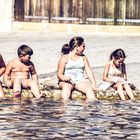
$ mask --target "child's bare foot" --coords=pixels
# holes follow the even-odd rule
[[[96,98],[92,99],[86,99],[87,104],[89,102],[94,102],[99,100]]]
[[[3,93],[0,93],[0,98],[4,98],[5,97]]]
[[[14,92],[14,97],[16,98],[20,98],[21,97],[21,93],[20,95],[19,91],[15,91],[17,92]]]
[[[46,94],[45,93],[41,93],[40,96],[40,98],[46,98]]]

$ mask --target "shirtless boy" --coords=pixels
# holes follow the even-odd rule
[[[34,65],[30,60],[33,53],[33,51],[29,46],[25,45],[22,45],[18,48],[17,52],[18,54],[18,58],[14,59],[8,63],[4,76],[4,81],[7,87],[12,88],[13,88],[14,96],[15,97],[19,97],[21,96],[22,88],[31,88],[31,90],[33,94],[36,98],[40,98],[44,95],[42,94],[41,94],[39,90],[38,79],[36,71]]]

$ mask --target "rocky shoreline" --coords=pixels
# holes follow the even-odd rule
[[[45,86],[42,82],[40,85],[40,90],[41,92],[46,94],[46,98],[49,98],[53,100],[57,100],[61,99],[61,91],[57,85],[49,84],[49,83],[46,85]],[[103,90],[101,91],[95,92],[97,99],[102,100],[118,100],[121,98],[119,97],[117,92],[113,90]],[[85,100],[86,98],[85,94],[84,94],[81,92],[74,90],[72,93],[71,99],[74,100]],[[22,93],[21,98],[24,99],[29,99],[33,98],[33,94],[32,94],[31,90],[28,89],[24,90],[26,89],[22,90]],[[13,98],[13,90],[11,89],[6,88],[8,87],[3,87],[5,93],[5,97],[8,98]],[[140,100],[140,89],[137,89],[133,90],[134,95],[137,100]],[[127,97],[126,97],[127,99],[129,98]]]

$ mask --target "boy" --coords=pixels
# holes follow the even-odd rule
[[[12,86],[14,93],[14,97],[19,97],[21,96],[22,88],[31,88],[31,90],[33,94],[36,98],[40,98],[44,95],[42,94],[41,94],[39,90],[38,79],[36,71],[34,65],[30,60],[33,53],[33,51],[29,46],[25,45],[21,45],[18,49],[17,51],[18,55],[18,58],[14,59],[8,63],[4,76],[4,81],[7,87],[11,88]],[[30,77],[31,75],[31,79]]]
[[[5,63],[1,54],[0,55],[0,76],[2,76],[5,71],[5,66],[6,68]],[[0,82],[0,98],[4,97],[4,92],[2,87],[1,80]]]

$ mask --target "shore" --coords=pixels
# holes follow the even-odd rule
[[[25,44],[29,45],[34,51],[34,53],[32,57],[32,61],[34,62],[36,69],[40,79],[40,81],[47,79],[52,81],[53,82],[57,82],[56,74],[57,66],[58,61],[59,61],[61,50],[62,45],[69,42],[70,38],[74,36],[80,36],[84,37],[86,45],[85,55],[88,57],[90,64],[93,69],[96,78],[97,84],[98,85],[101,81],[103,70],[105,64],[108,60],[110,53],[115,49],[120,48],[124,49],[125,53],[126,53],[127,57],[125,61],[127,68],[128,79],[134,83],[139,89],[140,87],[140,70],[139,72],[140,64],[140,46],[139,48],[140,40],[140,36],[132,35],[118,35],[96,34],[86,34],[58,33],[24,32],[13,32],[11,33],[2,33],[0,36],[0,52],[2,55],[6,63],[7,63],[12,59],[16,57],[17,57],[17,49],[20,45]]]

